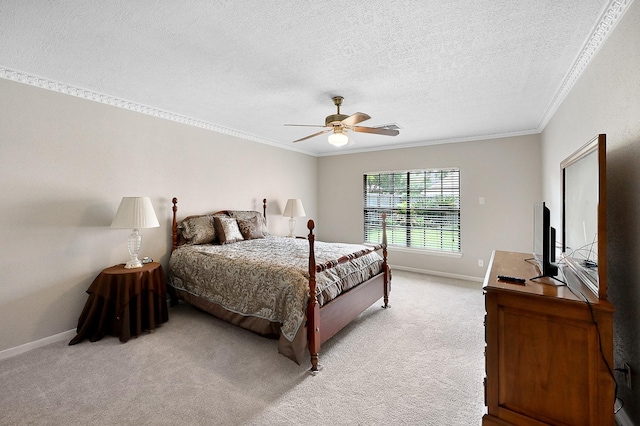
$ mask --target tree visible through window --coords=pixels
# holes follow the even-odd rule
[[[365,242],[380,243],[382,238],[382,214],[387,213],[387,236],[389,245],[435,250],[449,252],[460,252],[460,174],[457,168],[446,169],[390,172],[368,173],[364,175],[364,228]]]

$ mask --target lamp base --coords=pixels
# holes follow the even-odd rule
[[[294,232],[295,225],[296,221],[294,217],[291,217],[289,220],[289,227],[290,231],[288,237],[292,237],[291,238],[295,237]]]
[[[138,229],[133,229],[133,231],[128,238],[128,248],[130,259],[125,265],[125,269],[129,269],[138,268],[142,267],[142,262],[138,259],[138,255],[140,251],[141,247],[141,241],[142,239]]]
[[[139,268],[143,266],[142,262],[138,259],[136,258],[128,261],[125,265],[125,269],[130,269]]]

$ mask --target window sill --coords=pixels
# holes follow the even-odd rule
[[[454,258],[460,258],[464,255],[460,252],[448,252],[433,250],[417,248],[412,248],[397,246],[388,245],[387,248],[388,251],[427,255]],[[371,247],[375,245],[370,243],[365,242],[364,245]]]

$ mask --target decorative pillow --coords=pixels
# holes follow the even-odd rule
[[[264,238],[261,221],[259,217],[255,216],[248,219],[236,219],[239,229],[241,233],[245,240],[252,239]]]
[[[231,217],[238,219],[251,219],[255,217],[259,219],[260,228],[262,232],[263,236],[268,236],[269,234],[267,229],[266,222],[261,213],[257,211],[241,211],[229,210],[228,213]]]
[[[230,217],[226,217],[214,216],[214,225],[220,244],[226,244],[233,243],[244,239],[238,227],[238,224],[235,218]]]
[[[205,244],[212,243],[216,238],[216,234],[213,221],[213,216],[209,215],[201,216],[188,217],[181,222],[180,227],[182,230],[182,235],[187,244]]]

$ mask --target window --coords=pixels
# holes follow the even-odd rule
[[[448,169],[368,173],[364,175],[364,233],[366,242],[380,243],[382,239],[382,214],[387,213],[387,241],[389,245],[426,249],[447,252],[460,252],[460,171],[456,168]]]

